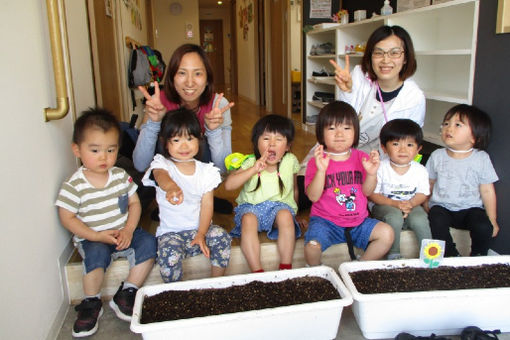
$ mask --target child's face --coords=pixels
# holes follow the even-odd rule
[[[458,114],[454,114],[450,119],[446,120],[442,123],[441,133],[441,137],[446,146],[454,150],[468,150],[474,146],[475,140],[473,136],[471,128],[468,121],[462,122]]]
[[[352,146],[354,142],[354,138],[355,134],[354,128],[352,124],[346,122],[329,125],[324,128],[324,140],[327,152],[341,153],[349,150]]]
[[[171,157],[175,158],[175,159],[184,161],[192,159],[199,151],[199,139],[194,136],[185,133],[180,136],[178,135],[174,136],[167,140],[166,146],[167,150]]]
[[[385,145],[381,145],[383,150],[389,157],[392,162],[399,165],[406,165],[410,163],[416,156],[421,149],[421,146],[418,146],[415,139],[410,137],[404,139],[388,141]]]
[[[72,150],[76,157],[80,158],[83,165],[86,169],[93,173],[99,174],[103,174],[107,173],[109,169],[113,167],[116,161],[119,147],[119,135],[117,130],[113,128],[105,132],[97,128],[90,128],[85,131],[83,141],[79,144],[72,144]]]
[[[257,147],[260,154],[263,155],[267,152],[267,156],[266,163],[269,165],[275,165],[281,160],[285,153],[289,150],[289,146],[287,142],[287,138],[283,135],[279,133],[265,131],[258,139],[258,143]]]

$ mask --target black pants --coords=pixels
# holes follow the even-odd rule
[[[429,216],[429,221],[433,239],[445,240],[445,256],[450,257],[459,255],[450,233],[449,228],[453,227],[458,229],[469,230],[472,242],[471,251],[471,256],[483,255],[487,254],[492,237],[493,227],[484,209],[480,208],[473,208],[457,211],[451,211],[440,206],[434,206],[430,209]]]

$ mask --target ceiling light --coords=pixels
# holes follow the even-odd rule
[[[223,2],[221,1],[217,1],[218,6],[219,5],[222,5]]]

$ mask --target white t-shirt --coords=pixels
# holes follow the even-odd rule
[[[141,182],[146,186],[151,186],[156,187],[156,198],[159,208],[160,224],[156,230],[156,238],[168,232],[177,232],[198,229],[200,216],[201,201],[204,194],[215,189],[221,182],[220,170],[211,163],[205,163],[195,160],[196,167],[194,175],[186,175],[180,172],[173,161],[166,159],[162,155],[156,154],[151,164],[144,176]],[[163,169],[167,171],[174,182],[180,187],[183,192],[184,199],[182,203],[178,205],[173,205],[168,202],[166,198],[166,192],[161,189],[154,180],[149,178],[154,169]]]
[[[374,192],[394,200],[398,200],[402,201],[409,200],[418,193],[421,193],[428,196],[430,193],[429,177],[426,167],[414,161],[411,162],[411,166],[405,174],[401,175],[396,172],[391,166],[389,158],[381,160],[381,162],[377,174],[377,185]]]

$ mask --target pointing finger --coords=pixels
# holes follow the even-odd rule
[[[153,99],[152,98],[145,87],[140,85],[141,86],[138,86],[139,91],[144,95],[145,99],[149,100]]]

